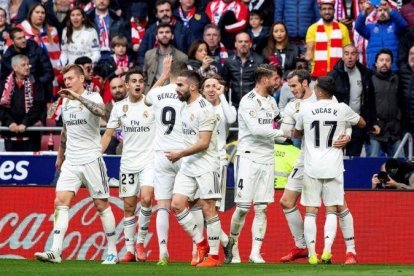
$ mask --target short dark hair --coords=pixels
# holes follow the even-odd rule
[[[393,54],[391,50],[387,48],[384,48],[380,49],[377,53],[375,57],[375,62],[377,62],[379,55],[384,54],[386,54],[390,56],[391,58],[391,63],[393,60]]]
[[[75,59],[74,64],[83,65],[90,63],[92,63],[92,62],[91,58],[90,58],[86,56],[80,56],[82,57],[77,57],[79,58]]]
[[[332,77],[328,76],[322,76],[317,79],[317,84],[314,86],[316,86],[326,94],[330,96],[333,96],[335,92],[335,82]]]
[[[277,73],[281,78],[283,74],[281,67],[270,64],[261,64],[256,68],[254,72],[254,77],[257,84],[263,77],[271,77],[273,73]]]
[[[299,82],[302,83],[303,83],[304,80],[307,80],[309,87],[309,85],[311,81],[311,76],[308,70],[302,69],[296,69],[292,71],[287,75],[287,79],[290,79],[296,76],[297,77]]]
[[[125,76],[125,82],[128,83],[130,79],[131,75],[135,74],[139,74],[143,76],[145,80],[145,76],[143,72],[142,68],[137,66],[138,67],[134,67],[128,70]]]
[[[263,20],[263,15],[261,11],[256,9],[255,9],[251,11],[249,15],[249,17],[254,16],[254,15],[257,16],[262,20]]]
[[[24,32],[21,28],[15,27],[13,28],[12,28],[9,34],[10,34],[10,37],[13,41],[15,37],[16,32],[17,33],[21,33],[21,32],[25,33]]]
[[[177,60],[173,60],[171,66],[170,74],[174,76],[176,76],[180,75],[182,71],[188,70],[187,63],[183,61]]]
[[[188,69],[183,71],[177,76],[182,77],[184,77],[189,79],[194,82],[195,82],[197,89],[200,89],[201,83],[201,76],[196,72]]]
[[[164,28],[169,28],[172,34],[174,34],[174,30],[172,26],[168,23],[164,22],[159,22],[159,23],[156,28],[156,34],[158,34],[159,29]]]
[[[85,74],[83,69],[80,65],[76,64],[71,64],[66,66],[62,69],[62,73],[64,74],[68,73],[68,72],[73,70],[74,71],[79,75],[85,76]]]
[[[156,14],[157,10],[157,7],[166,3],[168,3],[170,5],[171,9],[173,9],[173,5],[171,1],[169,0],[156,0],[154,7],[155,11]]]

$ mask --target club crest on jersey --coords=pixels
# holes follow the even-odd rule
[[[191,113],[190,116],[190,121],[193,121],[195,117],[193,113]]]
[[[127,114],[128,108],[129,108],[127,104],[126,104],[122,106],[122,111],[124,112],[123,117],[126,117],[127,116],[126,112]]]
[[[295,104],[295,108],[296,112],[299,112],[300,106],[300,102],[298,102]]]
[[[80,104],[79,107],[79,108],[82,112],[83,108],[83,104]]]
[[[149,114],[148,110],[145,110],[143,113],[143,117],[146,118],[150,117],[149,116]]]

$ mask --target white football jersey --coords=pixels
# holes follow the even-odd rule
[[[146,98],[146,102],[152,106],[154,111],[155,116],[156,128],[155,143],[154,150],[159,151],[178,150],[183,148],[183,143],[181,121],[181,110],[183,107],[184,103],[179,100],[176,91],[176,84],[168,84],[168,85],[156,88],[149,91]]]
[[[219,105],[215,106],[214,107],[217,119],[217,146],[220,159],[222,163],[227,164],[226,159],[226,144],[230,126],[233,122],[234,123],[237,117],[237,112],[235,107],[229,105],[223,95],[220,96],[221,102]]]
[[[65,156],[67,162],[72,165],[80,165],[89,163],[95,160],[102,155],[100,142],[101,138],[100,133],[100,117],[95,115],[91,112],[78,100],[70,100],[65,98],[62,103],[62,119],[67,131],[67,136]],[[89,91],[85,90],[82,95],[82,97],[99,104],[103,104],[103,101],[99,93]]]
[[[245,95],[240,102],[238,114],[239,131],[238,138],[238,146],[237,155],[244,156],[258,163],[267,164],[274,164],[274,144],[277,137],[283,136],[283,130],[273,129],[274,118],[280,114],[274,98],[270,96],[264,97],[260,96],[255,90],[253,90]]]
[[[304,137],[305,141],[304,150],[304,169],[306,174],[313,178],[323,179],[334,178],[342,174],[344,170],[343,161],[343,150],[332,147],[333,141],[337,139],[341,134],[345,134],[347,124],[354,125],[358,123],[360,116],[344,103],[339,103],[334,99],[328,100],[320,100],[314,103],[303,104],[297,118],[296,129],[304,131]]]
[[[127,173],[135,173],[141,171],[144,167],[153,162],[154,158],[155,119],[152,107],[147,106],[144,101],[144,97],[139,102],[133,103],[128,98],[115,103],[108,122],[107,127],[114,129],[120,127],[124,133],[123,148],[121,160],[121,171]]]
[[[219,160],[217,148],[217,124],[216,117],[213,106],[205,99],[200,95],[197,100],[189,104],[185,104],[181,115],[182,121],[182,129],[184,144],[186,148],[196,143],[199,139],[199,133],[205,131],[211,131],[212,134],[209,146],[206,150],[184,157],[181,166],[180,171],[187,176],[194,177],[210,172],[219,171]]]

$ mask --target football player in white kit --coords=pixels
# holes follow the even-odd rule
[[[353,111],[350,107],[343,103],[338,103],[336,99],[333,99],[333,91],[335,91],[335,83],[331,77],[319,77],[315,85],[314,92],[318,100],[317,102],[303,104],[298,114],[295,129],[295,135],[299,135],[303,134],[305,138],[304,151],[304,165],[303,186],[301,200],[301,204],[306,207],[306,212],[304,222],[304,234],[309,253],[309,264],[315,264],[320,263],[315,249],[316,239],[316,219],[321,203],[321,197],[326,208],[326,218],[324,230],[325,244],[321,259],[323,263],[331,263],[331,248],[336,235],[337,225],[337,211],[340,206],[344,205],[344,192],[343,173],[344,169],[343,160],[343,153],[342,149],[333,147],[333,141],[345,133],[347,124],[354,125],[363,128],[366,124],[363,118]]]
[[[68,227],[69,217],[69,208],[72,200],[79,189],[82,183],[87,187],[101,219],[108,243],[107,255],[103,264],[115,264],[119,262],[117,254],[115,230],[115,219],[108,201],[109,191],[106,169],[101,152],[99,123],[101,117],[105,117],[105,108],[101,96],[97,93],[85,90],[84,85],[85,78],[84,71],[79,65],[69,65],[63,69],[65,88],[58,93],[63,97],[62,110],[63,128],[61,136],[61,141],[56,162],[56,168],[61,171],[56,187],[53,238],[52,246],[49,251],[34,253],[38,260],[55,263],[60,263],[63,249],[63,239]]]
[[[155,120],[152,108],[146,105],[144,101],[145,97],[143,94],[145,87],[144,75],[140,68],[135,68],[128,71],[125,77],[125,82],[128,94],[127,98],[115,103],[108,121],[107,128],[102,138],[102,152],[105,151],[109,143],[117,128],[121,128],[124,134],[124,141],[120,168],[119,191],[119,196],[124,200],[124,217],[123,221],[124,227],[125,243],[127,251],[121,262],[141,261],[145,261],[147,256],[144,247],[144,243],[150,221],[152,211],[151,202],[153,193],[154,165],[153,145],[155,134]],[[135,235],[137,223],[135,212],[137,205],[137,195],[140,194],[140,199],[141,207],[138,222],[139,227],[137,238],[135,245]]]
[[[257,263],[265,263],[260,252],[266,230],[267,222],[267,206],[274,201],[274,146],[275,140],[284,141],[284,131],[273,128],[274,119],[279,115],[279,111],[272,95],[276,87],[279,86],[280,77],[275,66],[267,64],[262,64],[256,68],[254,75],[255,75],[256,85],[254,89],[243,97],[240,103],[238,114],[239,130],[238,147],[235,168],[236,189],[235,194],[236,209],[232,216],[230,230],[230,235],[235,241],[232,254],[233,256],[225,262],[239,263],[240,259],[238,247],[238,238],[241,230],[244,225],[246,216],[253,200],[255,216],[252,227],[252,247],[250,255],[250,261]]]
[[[153,108],[155,119],[156,129],[154,150],[155,152],[155,169],[154,187],[155,197],[158,206],[156,222],[157,235],[159,246],[159,258],[158,265],[167,265],[169,256],[168,249],[169,216],[173,191],[174,181],[180,167],[181,160],[173,163],[166,158],[165,151],[171,151],[180,150],[184,148],[181,121],[181,110],[183,106],[183,102],[178,99],[175,82],[177,77],[181,71],[187,70],[187,64],[178,60],[171,63],[171,57],[166,57],[164,60],[163,73],[160,79],[161,83],[169,79],[169,84],[164,86],[155,87],[150,90],[145,98],[145,102]]]
[[[282,196],[280,202],[282,207],[296,246],[285,256],[281,257],[281,262],[289,262],[300,258],[304,258],[308,257],[308,252],[305,241],[302,217],[296,203],[302,191],[303,185],[303,151],[302,151],[290,175]],[[297,116],[302,104],[307,103],[313,103],[317,101],[315,94],[309,87],[311,79],[310,73],[306,70],[293,70],[287,77],[289,87],[295,99],[287,104],[283,114],[283,120],[280,128],[285,131],[293,130],[296,123]],[[339,223],[347,246],[347,254],[345,264],[353,264],[357,262],[356,257],[354,237],[353,217],[348,208],[345,201],[344,204],[338,208]],[[334,141],[333,146],[337,148],[343,148],[350,140],[352,128],[347,126],[345,134],[341,135]],[[304,141],[302,141],[302,149],[304,145]]]
[[[226,141],[229,133],[230,125],[237,121],[237,112],[235,108],[229,104],[224,94],[225,90],[225,83],[221,76],[216,74],[212,75],[208,75],[204,80],[202,84],[202,88],[203,96],[212,104],[216,114],[218,122],[217,131],[218,129],[217,139],[217,143],[220,161],[219,177],[221,194],[221,200],[217,200],[216,207],[223,212],[225,207],[225,201],[227,178],[227,169],[228,163],[226,151]],[[234,242],[233,238],[229,238],[222,230],[220,237],[220,242],[223,247],[226,259],[232,258],[232,250],[230,250]]]
[[[194,71],[187,70],[180,73],[176,82],[179,99],[185,103],[181,114],[183,137],[185,148],[181,150],[167,152],[166,156],[171,162],[175,162],[183,158],[181,166],[175,180],[171,207],[175,213],[179,223],[192,238],[197,246],[198,261],[197,267],[213,267],[220,266],[219,255],[219,241],[221,229],[220,221],[216,209],[216,200],[221,198],[218,175],[219,161],[216,140],[217,125],[215,113],[211,104],[203,98],[199,91],[201,84],[201,77]],[[198,225],[187,207],[189,199],[193,201],[196,191],[198,191],[207,227],[208,243],[202,233],[203,225]]]

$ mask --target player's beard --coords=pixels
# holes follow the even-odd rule
[[[187,101],[190,97],[190,91],[188,90],[186,91],[182,94],[178,93],[178,97],[180,101],[184,102],[188,102]]]

